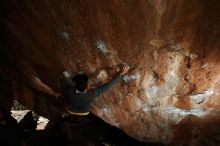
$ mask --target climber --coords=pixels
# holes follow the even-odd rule
[[[89,79],[88,76],[85,74],[78,74],[71,78],[74,83],[75,81],[75,85],[73,86],[69,85],[68,80],[69,77],[70,79],[70,75],[68,72],[64,72],[63,76],[61,77],[61,81],[60,85],[62,96],[65,97],[66,101],[65,102],[65,107],[69,114],[74,115],[81,115],[79,116],[88,115],[89,113],[89,109],[91,104],[94,100],[97,97],[102,93],[109,89],[110,88],[116,83],[120,80],[121,80],[123,75],[124,75],[128,72],[129,68],[129,66],[127,65],[122,65],[119,72],[108,82],[94,89],[90,88],[89,81],[88,83]]]

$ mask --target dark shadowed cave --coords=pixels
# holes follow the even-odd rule
[[[4,130],[0,130],[1,146],[4,141],[20,143],[22,138],[28,141],[24,145],[99,145],[98,141],[106,141],[118,146],[129,145],[162,145],[193,146],[220,145],[220,58],[220,0],[184,0],[180,1],[168,0],[75,0],[0,0],[0,86],[0,126]],[[89,119],[84,119],[82,123],[78,123],[70,118],[58,120],[65,111],[56,98],[60,95],[59,84],[60,76],[64,70],[74,74],[81,72],[88,74],[91,79],[91,83],[96,86],[110,79],[118,69],[118,64],[128,63],[131,69],[121,82],[97,98],[91,107],[91,115]],[[28,118],[32,126],[29,133],[19,124],[11,117],[10,113],[14,100],[18,101],[30,110],[49,119],[53,126],[46,130],[35,130],[34,122],[29,114]],[[20,134],[25,137],[18,136]]]

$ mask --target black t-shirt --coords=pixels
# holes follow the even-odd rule
[[[65,97],[66,96],[69,100],[70,102],[68,105],[67,110],[78,113],[82,113],[89,112],[89,109],[91,104],[94,100],[97,97],[102,93],[109,89],[110,88],[122,78],[122,76],[121,75],[117,75],[108,82],[96,88],[90,90],[86,92],[80,93],[82,92],[77,93],[76,90],[77,89],[73,86],[68,86],[64,79],[63,82],[61,78],[61,91]]]

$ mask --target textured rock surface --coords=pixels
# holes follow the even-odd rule
[[[145,141],[193,145],[214,144],[219,142],[219,134],[220,78],[219,62],[220,36],[220,0],[212,0],[173,1],[169,0],[135,0],[121,1],[111,0],[107,1],[99,0],[92,1],[80,0],[67,1],[55,0],[44,1],[40,0],[19,1],[13,0],[2,0],[0,5],[1,13],[1,56],[0,81],[1,93],[1,106],[10,107],[13,97],[40,114],[50,118],[62,113],[55,99],[59,92],[59,76],[63,70],[67,70],[73,73],[80,72],[88,73],[95,86],[111,77],[117,69],[117,65],[125,62],[131,65],[131,70],[121,83],[117,84],[113,89],[100,96],[92,106],[92,112],[100,117],[110,124],[116,126],[138,140]],[[9,94],[13,91],[14,95]]]

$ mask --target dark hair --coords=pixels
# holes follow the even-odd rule
[[[79,75],[75,75],[72,79],[73,82],[76,82],[76,89],[80,91],[81,92],[82,92],[86,89],[89,77],[88,79],[88,76],[85,74],[77,74]]]

